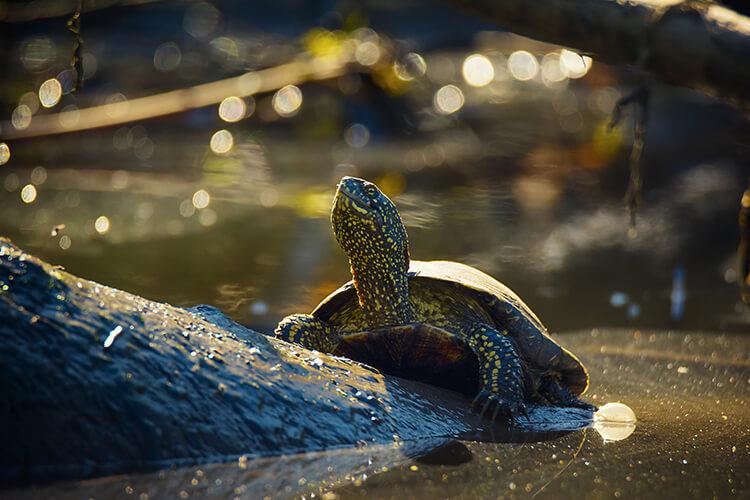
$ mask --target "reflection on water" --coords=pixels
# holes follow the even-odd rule
[[[618,403],[607,403],[601,406],[594,415],[594,422],[593,427],[603,439],[605,443],[623,440],[627,438],[635,431],[636,425],[636,416],[632,409],[625,404],[617,402]]]
[[[5,194],[0,197],[0,232],[50,261],[64,265],[73,272],[144,296],[178,304],[208,303],[226,307],[235,319],[266,331],[284,314],[312,309],[325,295],[349,278],[345,258],[334,242],[327,219],[334,187],[333,178],[275,182],[267,173],[244,174],[250,182],[198,183],[165,174],[89,171],[84,177],[72,170],[4,169]],[[665,194],[647,204],[640,215],[637,237],[629,236],[622,206],[597,189],[561,195],[546,201],[547,209],[524,206],[525,194],[512,182],[452,178],[446,185],[430,186],[435,180],[426,175],[390,173],[370,176],[394,196],[409,231],[415,259],[454,259],[474,265],[504,280],[524,298],[554,331],[598,325],[717,328],[746,326],[734,313],[738,293],[732,280],[734,241],[730,236],[705,240],[704,234],[734,230],[733,171],[704,166],[691,169],[668,185]],[[351,167],[346,173],[366,173]]]

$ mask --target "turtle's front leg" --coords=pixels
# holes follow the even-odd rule
[[[308,349],[329,353],[333,353],[340,342],[340,336],[331,325],[309,314],[294,314],[284,318],[275,329],[274,334],[276,337],[286,341],[298,344]]]
[[[520,414],[527,415],[524,399],[525,388],[523,367],[512,338],[486,324],[479,323],[471,326],[466,332],[466,340],[477,358],[479,363],[480,391],[472,404],[480,409],[480,415],[491,410],[493,422],[500,413],[507,418],[511,418]]]

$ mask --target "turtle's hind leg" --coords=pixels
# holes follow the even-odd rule
[[[527,416],[524,400],[525,387],[523,367],[512,339],[486,324],[475,324],[466,331],[466,340],[474,353],[477,357],[479,365],[480,391],[474,400],[473,405],[478,408],[481,414],[488,413],[494,421],[500,413],[504,418],[511,418],[520,414]]]
[[[329,353],[333,353],[340,342],[340,336],[331,325],[309,314],[294,314],[284,318],[275,329],[274,334],[276,337],[286,341],[298,344],[308,349]]]

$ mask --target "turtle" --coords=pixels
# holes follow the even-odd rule
[[[440,386],[474,396],[472,407],[496,420],[499,414],[510,421],[520,415],[528,416],[528,403],[575,407],[593,411],[596,407],[578,398],[587,390],[589,378],[586,368],[573,354],[555,342],[537,316],[512,290],[489,275],[469,265],[450,261],[420,261],[411,259],[407,232],[395,204],[373,182],[346,175],[338,184],[331,212],[331,221],[335,238],[349,259],[352,280],[331,293],[309,314],[293,314],[282,319],[274,331],[275,337],[318,351],[347,357],[370,365],[383,372]]]

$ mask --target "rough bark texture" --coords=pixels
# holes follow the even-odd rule
[[[459,5],[492,21],[502,28],[532,38],[573,48],[605,63],[636,65],[665,82],[697,89],[743,105],[750,103],[750,19],[721,6],[698,1],[654,0],[475,0],[451,0],[453,4]]]
[[[386,376],[364,365],[302,349],[238,325],[210,306],[200,306],[187,310],[155,302],[76,277],[26,254],[7,240],[0,237],[0,388],[0,484],[25,484],[57,478],[74,478],[159,468],[175,464],[220,462],[243,454],[258,457],[358,445],[420,439],[472,433],[483,428],[482,421],[472,414],[466,398],[454,393]],[[545,435],[589,425],[591,414],[576,409],[532,408],[530,421],[518,422],[512,432],[497,428],[502,439],[543,439]]]

